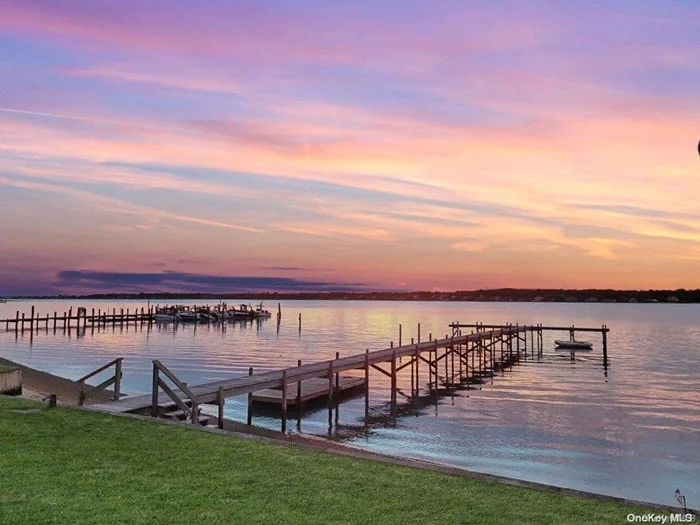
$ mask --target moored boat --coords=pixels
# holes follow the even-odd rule
[[[268,318],[272,315],[269,311],[264,309],[263,307],[263,303],[261,301],[260,303],[256,308],[254,312],[254,317],[259,318]]]
[[[196,312],[188,311],[181,311],[176,314],[176,320],[182,322],[196,322],[200,319]]]
[[[564,340],[555,340],[556,349],[580,349],[592,349],[592,343],[586,341]]]

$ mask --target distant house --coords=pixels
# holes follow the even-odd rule
[[[667,302],[672,303],[678,303],[679,301],[679,299],[678,298],[674,296],[671,296],[667,298]]]

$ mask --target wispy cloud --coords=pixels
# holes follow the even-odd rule
[[[228,276],[184,273],[179,272],[142,273],[89,271],[85,270],[63,270],[58,272],[52,286],[58,289],[75,289],[88,288],[108,291],[126,289],[133,291],[152,291],[157,290],[180,291],[190,291],[194,289],[213,293],[229,293],[253,291],[341,291],[362,290],[364,285],[360,283],[351,283],[312,281],[291,278],[277,277],[241,276]]]

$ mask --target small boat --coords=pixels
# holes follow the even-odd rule
[[[174,322],[176,318],[176,314],[168,314],[158,313],[153,316],[155,317],[154,318],[156,323],[167,323]]]
[[[251,306],[245,304],[241,304],[239,308],[232,308],[228,310],[229,319],[230,318],[237,320],[250,319],[254,318],[254,312]]]
[[[176,320],[183,322],[196,322],[200,319],[197,313],[192,311],[181,311],[176,314]]]
[[[568,350],[573,349],[592,349],[592,343],[586,341],[564,340],[555,340],[556,349],[566,349]]]
[[[254,316],[258,318],[268,318],[272,315],[269,311],[264,309],[263,307],[263,303],[261,302],[257,307],[255,311]]]

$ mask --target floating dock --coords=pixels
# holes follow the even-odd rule
[[[329,386],[327,380],[320,378],[312,378],[296,383],[287,383],[287,391],[294,393],[296,389],[300,389],[296,395],[290,396],[286,400],[287,406],[296,408],[297,403],[304,404],[322,398],[327,397],[329,393]],[[345,376],[341,375],[336,386],[336,392],[340,397],[365,388],[365,379],[363,378]],[[283,401],[283,393],[282,388],[274,388],[253,392],[252,399],[254,403],[281,405]]]

